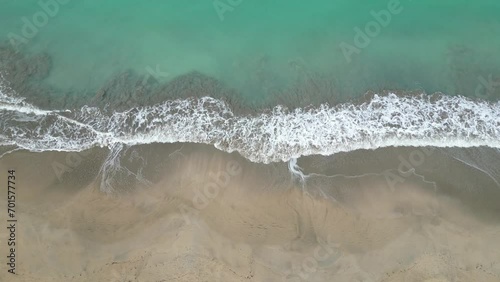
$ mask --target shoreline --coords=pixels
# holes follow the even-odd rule
[[[0,125],[4,132],[0,139],[0,144],[19,147],[33,151],[55,150],[60,151],[78,151],[85,148],[106,147],[118,150],[122,147],[145,144],[186,142],[208,144],[227,152],[238,152],[251,161],[266,163],[288,160],[309,155],[329,155],[363,149],[412,146],[450,148],[454,147],[465,148],[483,147],[500,148],[499,137],[500,102],[493,104],[479,102],[463,97],[451,97],[442,95],[430,96],[424,95],[401,97],[394,93],[386,96],[373,95],[369,101],[358,105],[342,104],[335,107],[322,106],[318,108],[297,109],[293,111],[278,107],[272,110],[253,115],[238,115],[226,102],[208,97],[197,99],[175,100],[156,105],[130,109],[126,111],[107,111],[89,107],[76,111],[43,111],[23,102],[16,102],[0,107],[7,117]]]
[[[319,179],[347,181],[365,177],[374,177],[382,179],[390,190],[396,189],[400,184],[408,182],[419,183],[431,189],[446,194],[453,194],[466,204],[476,208],[483,208],[495,213],[495,195],[500,196],[500,174],[492,167],[500,155],[500,151],[486,147],[474,148],[399,147],[389,147],[372,150],[359,150],[338,153],[329,156],[315,155],[301,157],[292,162],[255,163],[245,158],[236,152],[228,153],[204,144],[182,143],[166,144],[157,143],[131,146],[115,151],[105,148],[94,148],[78,152],[63,152],[59,151],[33,152],[22,150],[5,155],[0,161],[10,163],[25,162],[28,156],[43,160],[47,163],[44,175],[52,175],[51,182],[61,185],[68,179],[78,178],[78,182],[65,183],[73,186],[80,182],[86,185],[93,183],[104,193],[127,193],[136,189],[143,189],[155,184],[164,176],[156,171],[170,167],[173,171],[168,173],[176,176],[177,162],[183,162],[186,152],[197,157],[196,161],[201,161],[203,155],[213,155],[217,159],[232,159],[247,166],[259,169],[270,177],[277,177],[292,186],[303,186],[310,182],[314,184]],[[105,184],[122,188],[120,189],[105,189]],[[475,206],[480,201],[483,206]],[[194,175],[200,174],[197,170]]]

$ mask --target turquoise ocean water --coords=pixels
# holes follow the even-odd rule
[[[470,1],[454,0],[348,1],[344,0],[324,1],[235,0],[205,1],[157,0],[142,1],[54,0],[28,0],[20,1],[0,0],[0,41],[14,42],[18,49],[27,54],[45,52],[50,55],[52,64],[50,74],[43,82],[53,86],[78,92],[94,91],[114,75],[128,69],[144,75],[151,74],[161,83],[195,70],[211,76],[238,90],[245,99],[258,100],[288,87],[302,77],[321,77],[335,82],[338,91],[347,96],[361,95],[367,90],[394,89],[423,90],[429,93],[440,91],[450,95],[474,96],[476,88],[483,92],[480,81],[500,79],[500,2],[493,0]],[[366,35],[359,35],[358,28]]]

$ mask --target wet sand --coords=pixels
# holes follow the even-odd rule
[[[359,151],[327,157],[318,156],[299,159],[298,163],[308,177],[305,184],[298,175],[293,176],[285,163],[263,165],[249,162],[237,155],[224,153],[207,146],[187,144],[155,145],[132,147],[122,155],[119,170],[106,170],[115,177],[102,179],[101,167],[107,155],[107,149],[97,149],[81,153],[41,153],[15,152],[0,159],[0,183],[6,183],[7,169],[14,168],[17,176],[17,245],[16,276],[7,273],[6,259],[8,235],[4,227],[0,233],[1,281],[500,281],[500,276],[500,212],[494,204],[499,192],[493,180],[463,164],[445,159],[443,151],[433,151],[427,155],[421,148],[390,148],[373,151]],[[422,151],[426,159],[410,173],[405,174],[397,170],[401,156],[407,159],[416,150]],[[104,184],[113,188],[110,193],[101,192]],[[6,199],[1,199],[0,210],[6,211]],[[471,180],[472,186],[461,178]]]

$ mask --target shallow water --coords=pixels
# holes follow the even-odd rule
[[[199,1],[195,3],[183,1],[151,1],[138,3],[130,0],[121,1],[119,5],[113,2],[91,0],[83,1],[70,1],[66,4],[52,1],[14,1],[2,0],[0,15],[0,40],[11,40],[14,35],[24,38],[24,43],[16,44],[24,52],[46,52],[52,57],[52,68],[46,82],[60,88],[81,91],[94,91],[115,74],[130,69],[144,75],[151,74],[154,80],[167,81],[176,76],[193,71],[198,71],[221,80],[226,84],[239,90],[247,100],[259,100],[291,85],[298,79],[323,76],[335,82],[336,90],[344,96],[360,96],[367,90],[394,89],[419,89],[431,93],[439,91],[452,95],[477,96],[476,89],[481,83],[480,77],[498,79],[500,74],[500,59],[497,55],[500,48],[499,24],[500,2],[491,0],[471,1],[347,1],[343,0],[306,2],[302,1]],[[357,28],[369,33],[356,42]],[[41,3],[52,3],[46,13]],[[34,30],[27,28],[31,23]],[[482,87],[478,93],[484,94]]]

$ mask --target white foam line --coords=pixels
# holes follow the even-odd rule
[[[17,148],[7,151],[4,153],[0,155],[0,159],[7,155],[16,151],[21,150],[18,148]]]
[[[305,175],[300,167],[297,163],[297,159],[295,158],[293,158],[289,160],[288,167],[290,172],[293,177],[296,177],[300,179],[302,184],[304,184],[309,176],[310,175]]]
[[[23,127],[11,120],[5,121],[13,133],[8,135],[17,146],[32,151],[71,151],[87,149],[94,146],[114,147],[119,144],[130,146],[143,144],[184,142],[210,144],[221,150],[228,152],[236,151],[251,161],[266,163],[280,161],[288,161],[309,155],[331,155],[335,153],[392,146],[470,147],[486,146],[500,149],[500,103],[491,104],[458,96],[431,97],[424,95],[413,97],[401,97],[392,94],[385,96],[375,95],[372,100],[359,105],[345,104],[332,107],[325,105],[315,108],[290,111],[278,106],[271,111],[257,115],[236,116],[223,101],[207,97],[196,99],[174,100],[151,106],[135,108],[107,115],[97,108],[85,107],[66,117],[52,111],[42,111],[28,104],[9,104],[8,110],[12,113],[34,114],[43,118]],[[47,125],[46,118],[56,115],[57,121]],[[291,164],[291,171],[298,169]]]
[[[488,172],[484,170],[473,164],[468,163],[454,156],[448,154],[448,156],[449,156],[458,161],[464,164],[485,174],[490,178],[496,183],[497,187],[500,187],[500,183]]]

